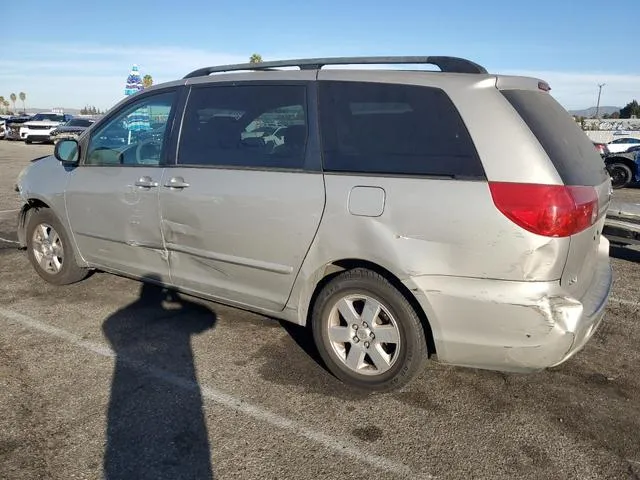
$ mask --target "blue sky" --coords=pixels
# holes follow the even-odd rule
[[[525,74],[549,80],[553,94],[567,109],[595,106],[599,83],[605,83],[600,104],[622,106],[634,98],[640,100],[640,73],[638,19],[640,15],[640,0],[619,0],[612,2],[589,0],[460,0],[456,1],[404,0],[387,1],[377,0],[313,0],[229,1],[225,0],[135,1],[111,0],[107,2],[4,2],[0,56],[0,96],[23,91],[27,94],[27,106],[78,108],[88,104],[107,109],[123,97],[125,79],[133,62],[139,65],[142,74],[150,73],[156,83],[176,79],[201,66],[245,61],[256,51],[266,60],[296,57],[368,55],[450,55],[466,57],[483,65],[492,73]]]

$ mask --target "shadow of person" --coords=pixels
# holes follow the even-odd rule
[[[189,301],[173,292],[144,282],[137,300],[113,314],[103,324],[103,332],[115,352],[115,362],[108,413],[104,465],[105,480],[128,479],[213,479],[208,436],[203,411],[202,398],[196,375],[191,346],[191,337],[215,326],[216,315],[208,308]]]

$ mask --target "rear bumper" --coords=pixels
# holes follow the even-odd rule
[[[423,308],[431,324],[438,360],[444,363],[503,371],[534,371],[561,364],[583,348],[601,323],[612,284],[612,274],[608,254],[608,242],[603,240],[598,262],[591,283],[581,298],[576,298],[560,286],[559,282],[518,282],[469,278],[424,276],[411,278],[405,282]]]

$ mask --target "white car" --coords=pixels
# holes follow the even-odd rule
[[[24,143],[30,143],[38,141],[43,142],[50,142],[51,140],[50,133],[57,127],[67,122],[71,119],[71,115],[61,113],[49,112],[35,114],[32,119],[24,123],[20,129],[20,138],[26,142]]]
[[[623,138],[619,138],[608,143],[607,145],[610,153],[619,153],[626,152],[630,147],[640,146],[640,139],[636,138],[628,137]]]

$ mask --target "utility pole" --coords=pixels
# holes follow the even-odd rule
[[[595,116],[597,120],[599,117],[599,110],[602,87],[606,85],[604,83],[598,85],[599,89],[597,104],[596,110],[596,114]]]

